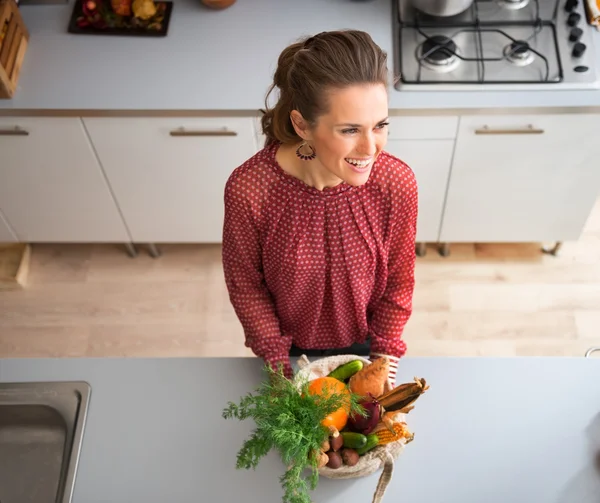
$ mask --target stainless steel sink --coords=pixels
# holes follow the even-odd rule
[[[87,382],[36,382],[32,383],[0,383],[0,503],[71,503],[72,496],[83,437],[91,389]]]

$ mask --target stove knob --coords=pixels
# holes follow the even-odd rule
[[[583,34],[583,33],[582,29],[578,28],[572,28],[570,32],[569,41],[572,42],[578,42]]]
[[[576,12],[571,12],[568,17],[567,22],[568,25],[572,27],[576,26],[579,22],[581,18],[580,14]]]
[[[586,45],[582,43],[578,42],[573,46],[572,55],[574,58],[578,58],[582,56],[586,49]]]
[[[578,0],[567,0],[565,6],[565,10],[569,12],[571,12],[578,4]]]

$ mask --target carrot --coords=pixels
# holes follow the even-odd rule
[[[385,357],[380,357],[370,364],[365,366],[350,378],[348,386],[353,393],[367,397],[369,393],[374,397],[382,396],[385,384],[388,378],[389,370],[389,359]]]

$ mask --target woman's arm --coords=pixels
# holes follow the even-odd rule
[[[418,206],[418,193],[416,179],[411,169],[405,166],[400,184],[402,188],[399,194],[399,202],[393,204],[392,223],[388,261],[388,275],[386,291],[376,308],[370,320],[370,331],[372,339],[371,352],[371,360],[383,356],[388,356],[390,363],[390,377],[394,383],[399,359],[406,353],[406,345],[402,337],[404,328],[412,312],[412,300],[415,282],[414,273],[416,258],[415,247]]]
[[[292,378],[292,370],[289,357],[291,338],[282,336],[278,319],[273,301],[265,285],[262,270],[261,249],[258,230],[254,221],[247,195],[240,190],[235,182],[235,178],[230,178],[225,189],[225,199],[222,255],[225,279],[231,302],[245,332],[245,345],[277,371],[282,363],[286,377]]]

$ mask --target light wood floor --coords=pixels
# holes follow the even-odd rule
[[[0,356],[36,357],[49,356],[252,356],[243,343],[243,334],[229,302],[223,280],[219,246],[181,245],[160,246],[164,256],[154,260],[142,249],[136,259],[130,259],[120,247],[113,245],[34,245],[28,286],[21,291],[0,291]],[[564,245],[558,258],[541,254],[539,244],[511,245],[451,245],[451,257],[441,258],[432,247],[426,257],[417,260],[414,313],[405,331],[409,355],[475,356],[564,355],[583,356],[587,348],[600,345],[600,200],[580,241]]]

